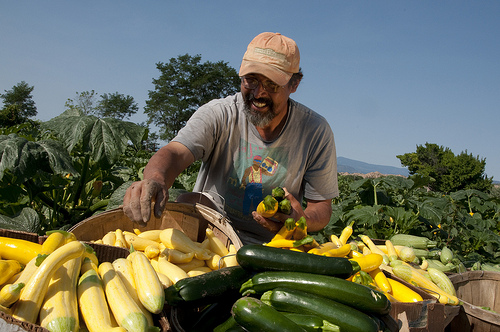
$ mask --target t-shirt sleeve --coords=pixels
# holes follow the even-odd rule
[[[333,198],[339,196],[337,177],[337,169],[336,150],[333,133],[326,120],[322,120],[311,138],[315,141],[309,155],[306,171],[304,175],[304,197],[313,200],[324,200]]]
[[[202,105],[197,111],[196,110],[186,124],[178,133],[172,141],[178,142],[186,146],[193,154],[196,160],[201,160],[206,161],[214,147],[219,135],[220,122],[222,117],[222,113],[219,108],[215,107],[211,104]]]

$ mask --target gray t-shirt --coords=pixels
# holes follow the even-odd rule
[[[223,99],[214,100],[200,107],[192,116],[184,127],[173,140],[186,146],[193,154],[195,159],[203,162],[193,191],[204,192],[216,192],[224,198],[226,214],[243,243],[262,243],[270,240],[273,234],[265,229],[254,221],[251,214],[256,208],[259,202],[277,186],[284,187],[300,201],[304,197],[314,200],[323,200],[338,197],[336,153],[333,133],[328,123],[323,117],[301,104],[289,99],[289,114],[281,133],[274,141],[264,141],[259,134],[254,125],[248,122],[243,110],[245,106],[241,92]]]

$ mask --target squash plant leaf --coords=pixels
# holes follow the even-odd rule
[[[70,109],[58,116],[42,124],[44,128],[52,131],[63,143],[70,153],[77,149],[82,149],[83,152],[90,153],[91,158],[98,164],[109,165],[113,165],[125,151],[129,143],[138,147],[145,136],[147,129],[139,125],[113,118],[100,118],[90,115],[84,115],[81,111]]]
[[[52,140],[45,140],[33,142],[26,139],[15,134],[0,135],[0,180],[2,180],[6,171],[10,171],[13,176],[15,184],[21,184],[41,171],[57,174],[65,175],[69,173],[75,174],[76,172],[73,167],[70,156],[64,148],[59,142]]]
[[[379,214],[380,206],[359,206],[352,210],[347,213],[346,218],[348,221],[355,220],[361,224],[365,224],[370,227],[377,224],[379,222],[380,218]]]
[[[109,199],[108,206],[107,204],[106,210],[111,210],[119,207],[124,204],[123,203],[123,199],[125,195],[125,193],[128,188],[133,182],[134,181],[129,181],[125,182],[116,189],[113,193]]]
[[[30,208],[24,208],[20,213],[12,218],[4,215],[0,215],[0,228],[8,229],[13,230],[33,233],[37,233],[40,227],[40,219],[36,211]]]

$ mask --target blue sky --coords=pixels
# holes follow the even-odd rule
[[[224,61],[237,70],[247,45],[256,34],[265,31],[279,32],[294,39],[300,48],[304,81],[292,97],[325,116],[334,131],[338,156],[375,164],[401,166],[397,155],[415,151],[417,146],[428,142],[448,147],[456,154],[465,151],[486,160],[486,174],[500,181],[500,124],[500,1],[367,1],[230,1],[38,1],[0,1],[0,91],[8,90],[23,80],[34,87],[33,98],[38,108],[38,119],[45,121],[63,113],[65,100],[76,97],[76,92],[95,90],[99,94],[117,92],[134,97],[140,108],[139,114],[129,120],[140,123],[146,120],[143,110],[149,91],[154,89],[152,79],[160,76],[155,64],[184,54],[201,55],[203,61]]]

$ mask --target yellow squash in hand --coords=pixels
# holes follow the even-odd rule
[[[262,216],[266,218],[270,218],[274,216],[274,215],[278,210],[278,202],[272,195],[268,195],[263,199],[265,200],[261,201],[257,207],[256,211]]]

